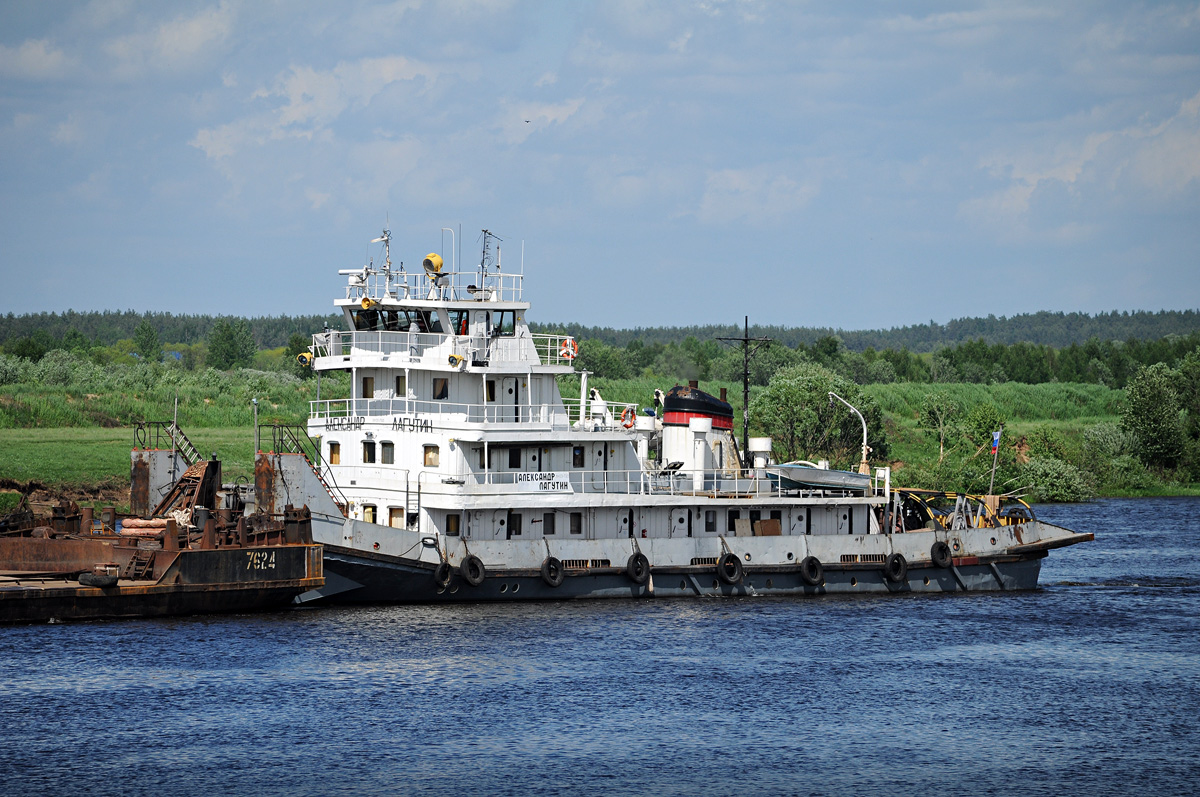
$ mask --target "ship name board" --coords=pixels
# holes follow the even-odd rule
[[[347,417],[337,417],[327,418],[325,422],[325,428],[330,431],[347,431],[358,430],[362,428],[366,419],[362,416],[349,416]]]
[[[410,432],[432,432],[434,428],[431,420],[417,417],[398,417],[392,420],[392,428],[395,431]]]
[[[573,492],[568,476],[558,472],[518,472],[514,474],[516,488],[523,492]]]

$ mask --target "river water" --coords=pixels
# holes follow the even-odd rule
[[[1025,795],[1194,794],[1200,791],[1200,499],[1150,499],[1039,507],[1043,519],[1096,534],[1096,542],[1052,552],[1042,571],[1042,590],[1017,594],[797,599],[712,599],[422,607],[331,608],[258,615],[0,628],[0,794],[184,795],[469,794],[1020,794]]]

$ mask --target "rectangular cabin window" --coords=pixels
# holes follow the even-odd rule
[[[376,516],[377,508],[373,505],[365,504],[362,506],[363,516],[363,521],[369,523],[376,523]]]
[[[401,374],[395,377],[395,398],[403,398],[407,396],[406,375]]]
[[[482,447],[474,449],[477,453],[478,457],[478,469],[482,470],[486,469],[485,455],[484,453],[485,449]]]
[[[448,513],[446,517],[446,528],[445,532],[447,536],[460,536],[460,531],[461,515],[458,513]]]
[[[468,312],[464,310],[451,310],[449,313],[452,334],[463,336],[468,335]]]
[[[331,465],[340,465],[340,443],[336,442],[330,442],[328,448],[328,460]]]
[[[376,444],[372,441],[364,441],[362,451],[362,462],[365,464],[373,464],[376,460]]]
[[[553,512],[548,512],[543,514],[542,523],[543,521],[543,535],[554,535],[556,530],[555,523],[556,514]]]
[[[507,519],[507,537],[520,536],[522,533],[522,515],[518,513],[509,512]]]
[[[522,464],[521,457],[522,449],[518,447],[513,447],[508,449],[508,467],[511,469],[520,469]]]
[[[381,464],[394,464],[394,444],[389,441],[384,441],[380,443],[381,449]]]
[[[740,517],[740,510],[729,510],[727,517],[727,532],[732,534],[736,532],[736,522]]]
[[[749,519],[752,525],[759,522],[761,518],[761,510],[750,510],[749,515]]]
[[[582,534],[582,512],[570,512],[569,534],[578,535]]]
[[[705,522],[705,532],[717,532],[717,515],[716,510],[705,510],[704,516]]]
[[[496,398],[496,384],[495,380],[486,380],[485,385],[485,401],[490,402],[495,402]]]
[[[574,446],[572,453],[572,467],[576,468],[580,468],[584,467],[585,460],[584,453],[584,447],[580,446]]]
[[[448,378],[433,378],[433,387],[432,398],[436,400],[445,400],[448,396]]]
[[[364,376],[362,379],[362,398],[366,399],[370,399],[374,397],[374,376]]]
[[[507,310],[509,311],[497,311],[493,312],[493,322],[494,326],[493,333],[496,336],[515,336],[515,311]]]
[[[400,507],[389,507],[389,521],[388,525],[394,528],[405,528],[405,510]]]
[[[782,522],[782,510],[771,510],[769,514],[770,519]]]
[[[424,448],[424,467],[438,467],[440,463],[439,452],[439,447],[436,445],[426,445]]]

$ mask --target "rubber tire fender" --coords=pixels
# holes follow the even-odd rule
[[[823,580],[823,565],[817,557],[813,556],[806,556],[800,563],[800,575],[802,580],[809,586],[820,586]]]
[[[892,553],[886,560],[884,566],[884,573],[886,580],[894,584],[899,584],[906,581],[908,568],[906,559],[902,554],[896,553]]]
[[[442,561],[435,569],[433,575],[436,584],[440,587],[444,588],[448,586],[452,578],[453,572],[452,566],[446,561]]]
[[[481,559],[475,555],[470,554],[463,561],[459,567],[460,576],[471,586],[479,586],[484,580],[486,576],[486,571],[483,563]]]
[[[646,584],[650,576],[650,564],[648,558],[641,551],[635,551],[629,558],[625,569],[627,575],[635,584],[642,585]]]
[[[940,540],[933,543],[931,550],[931,559],[934,565],[939,568],[949,568],[952,564],[952,554],[949,545],[945,542]]]
[[[541,566],[541,576],[544,582],[550,587],[555,588],[561,586],[565,578],[565,574],[562,562],[555,557],[549,556],[543,562]]]
[[[740,583],[744,574],[743,566],[737,555],[731,552],[726,552],[718,559],[717,568],[717,576],[723,582],[730,585],[734,585]]]

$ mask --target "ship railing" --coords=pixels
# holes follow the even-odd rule
[[[572,365],[575,349],[568,342],[570,336],[526,333],[516,336],[494,336],[458,335],[435,332],[372,330],[343,331],[330,330],[313,335],[313,350],[317,357],[343,357],[355,354],[376,354],[396,357],[398,362],[420,362],[429,357],[436,365],[447,365],[450,354],[463,357],[470,363],[485,361],[492,363],[533,363],[547,365]]]
[[[466,428],[466,424],[531,424],[542,425],[551,430],[566,430],[571,423],[566,410],[562,405],[540,404],[511,405],[498,402],[472,403],[460,403],[438,400],[407,398],[347,399],[310,402],[310,420],[326,420],[326,426],[352,426],[370,423],[374,426],[390,418],[392,429],[407,431]]]
[[[388,270],[366,267],[361,269],[341,272],[348,276],[345,298],[355,300],[370,298],[376,301],[415,299],[492,302],[522,302],[523,274],[489,272],[480,284],[480,274],[478,270],[452,272],[444,270],[435,281],[423,270],[407,270],[399,267]]]
[[[734,472],[713,471],[693,472],[674,470],[662,473],[638,470],[506,471],[476,472],[442,479],[440,489],[451,492],[456,491],[468,494],[582,494],[702,496],[712,498],[776,498],[785,495],[768,479],[742,476]]]
[[[596,431],[602,431],[624,429],[632,430],[640,406],[635,403],[587,400],[582,402],[583,416],[581,420],[580,412],[581,400],[573,398],[563,398],[562,402],[573,424],[582,420],[582,427],[573,427]]]

